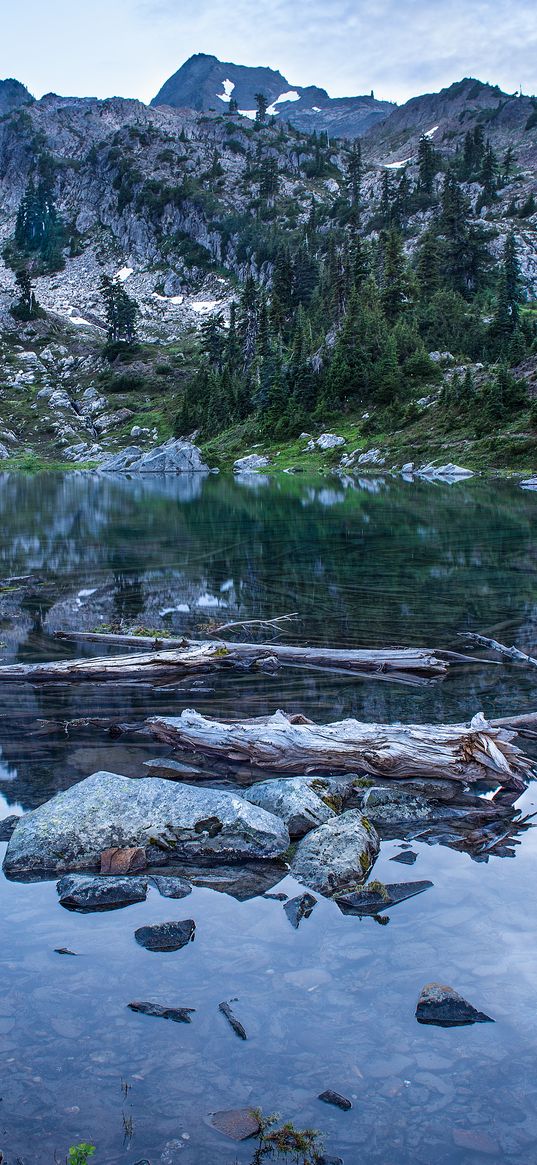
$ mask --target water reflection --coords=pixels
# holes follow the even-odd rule
[[[185,906],[150,893],[146,902],[106,915],[76,915],[60,909],[53,882],[27,885],[0,881],[2,923],[0,1033],[4,1062],[0,1144],[8,1163],[62,1160],[68,1145],[87,1138],[98,1144],[97,1165],[183,1162],[187,1165],[247,1165],[252,1149],[226,1141],[205,1123],[209,1111],[255,1104],[326,1131],[327,1148],[350,1163],[469,1165],[483,1155],[524,1165],[537,1157],[535,896],[530,893],[537,858],[535,830],[521,835],[515,861],[493,858],[484,866],[428,837],[412,841],[418,855],[411,877],[433,881],[433,889],[392,909],[388,926],[344,915],[323,898],[295,932],[277,900],[225,892],[224,879],[196,887]],[[471,628],[535,651],[537,541],[534,497],[506,483],[469,482],[448,486],[364,479],[364,483],[283,476],[252,490],[229,478],[131,480],[74,475],[0,478],[0,570],[2,578],[33,576],[0,592],[0,632],[5,660],[34,660],[80,654],[82,649],[52,640],[54,629],[130,624],[198,632],[208,621],[268,617],[299,609],[300,621],[291,633],[297,641],[376,646],[396,643],[461,647],[460,633]],[[412,687],[295,670],[263,675],[225,673],[155,689],[147,687],[3,687],[0,717],[0,816],[32,807],[100,767],[140,776],[144,761],[162,750],[134,733],[114,741],[103,726],[61,731],[57,723],[90,716],[139,723],[149,714],[175,713],[191,705],[212,716],[266,714],[282,707],[327,720],[352,715],[371,720],[458,720],[482,708],[490,715],[535,707],[535,676],[519,667],[460,667],[443,683]],[[495,1025],[446,1031],[417,1025],[413,1012],[420,988],[431,978],[450,983],[496,1020]],[[196,941],[173,955],[150,954],[133,941],[137,926],[189,915],[196,920]],[[132,998],[197,1008],[190,1025],[178,1025],[128,1012]],[[385,839],[374,876],[389,883],[411,875],[389,859],[400,854],[401,832]],[[232,998],[250,1039],[239,1042],[217,1009],[220,1000]],[[321,1105],[315,1097],[327,1087],[352,1097],[350,1114]],[[288,876],[276,887],[270,877],[259,885],[292,895],[301,890]],[[525,814],[535,809],[533,786],[519,802]],[[58,956],[58,946],[79,952],[77,959]],[[125,1117],[132,1117],[133,1137],[125,1142]]]

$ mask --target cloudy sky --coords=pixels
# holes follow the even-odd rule
[[[467,74],[496,83],[510,92],[522,85],[525,94],[537,92],[537,23],[534,0],[232,0],[76,0],[27,0],[23,3],[1,2],[0,77],[16,76],[37,96],[50,91],[68,95],[130,96],[149,101],[167,77],[194,52],[205,52],[236,63],[277,67],[292,84],[320,84],[334,97],[367,92],[373,87],[377,96],[402,101],[420,92],[436,90]]]

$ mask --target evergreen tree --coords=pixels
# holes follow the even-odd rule
[[[255,94],[256,110],[256,121],[260,124],[264,124],[266,121],[268,105],[268,101],[265,95],[261,93]]]
[[[132,344],[136,337],[136,319],[138,312],[136,301],[129,297],[124,287],[109,276],[103,275],[101,281],[100,288],[105,307],[109,343],[114,344],[120,342]]]
[[[384,244],[382,292],[381,298],[382,304],[387,320],[393,324],[408,306],[410,291],[410,281],[408,269],[404,253],[401,235],[393,229],[387,232]]]
[[[15,282],[19,296],[18,300],[11,308],[11,314],[19,321],[27,322],[38,317],[42,312],[33,289],[30,275],[27,269],[21,269],[16,273]]]
[[[427,199],[432,199],[434,188],[434,179],[438,169],[438,156],[429,139],[425,134],[420,139],[418,150],[418,192]]]

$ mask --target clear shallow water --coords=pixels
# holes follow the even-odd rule
[[[443,846],[413,842],[419,858],[411,870],[389,861],[398,850],[398,839],[385,841],[373,875],[385,881],[431,878],[435,888],[392,909],[386,926],[342,915],[335,904],[321,899],[295,932],[278,902],[257,897],[245,901],[202,887],[180,903],[150,892],[145,903],[105,914],[72,915],[58,905],[54,882],[25,885],[0,880],[1,942],[0,1044],[4,1069],[0,1105],[0,1143],[9,1164],[51,1161],[82,1138],[97,1144],[96,1163],[223,1165],[250,1162],[252,1148],[227,1141],[207,1125],[209,1111],[253,1105],[323,1130],[328,1150],[351,1162],[471,1164],[484,1155],[455,1144],[454,1129],[489,1136],[491,1157],[524,1164],[537,1158],[536,834],[522,834],[515,858],[480,863]],[[452,487],[388,482],[378,488],[344,488],[330,478],[237,482],[222,478],[135,482],[52,475],[35,478],[5,477],[0,482],[0,576],[38,575],[28,588],[1,592],[3,659],[37,660],[82,652],[52,639],[53,629],[118,623],[192,631],[211,621],[299,612],[295,640],[357,646],[402,643],[460,648],[459,632],[477,630],[534,651],[536,635],[537,499],[506,483],[460,483]],[[215,715],[257,714],[285,707],[325,720],[353,714],[368,719],[448,720],[536,708],[535,674],[512,667],[462,667],[441,684],[411,686],[292,670],[271,675],[213,675],[165,689],[93,687],[3,688],[0,716],[0,816],[32,807],[100,767],[140,776],[143,761],[163,751],[143,738],[111,739],[104,729],[62,731],[38,723],[90,715],[142,722],[144,715],[191,706]],[[418,1026],[413,1015],[419,990],[431,978],[449,982],[497,1023],[449,1030]],[[196,920],[196,942],[173,954],[151,954],[136,945],[133,930],[145,923],[188,917]],[[132,1014],[125,1005],[137,998],[197,1008],[189,1026]],[[250,1040],[239,1041],[218,1011],[218,1002],[232,997]],[[326,1088],[337,1089],[354,1100],[349,1114],[322,1105],[315,1097]],[[527,813],[537,806],[532,786],[521,800]],[[288,877],[276,889],[292,894],[302,889]],[[53,953],[63,945],[81,953],[76,960]]]

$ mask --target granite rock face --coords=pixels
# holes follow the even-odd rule
[[[24,815],[10,839],[4,861],[4,872],[13,877],[33,872],[68,871],[99,869],[103,851],[112,848],[140,847],[145,849],[152,864],[165,864],[179,860],[214,859],[220,862],[236,862],[277,858],[289,848],[289,831],[279,818],[227,791],[201,788],[157,778],[134,779],[107,772],[98,772],[57,795],[44,805]]]

